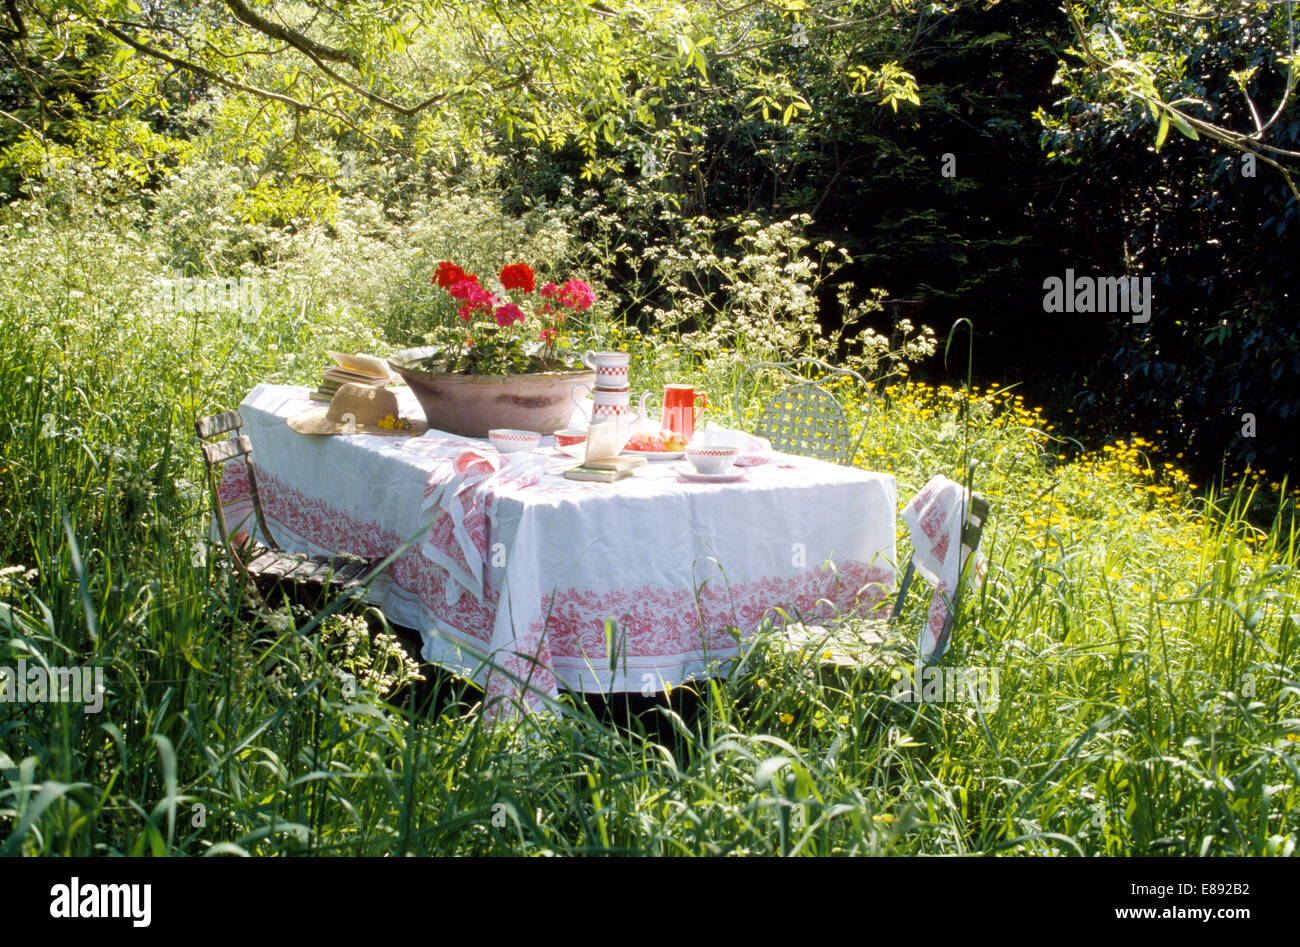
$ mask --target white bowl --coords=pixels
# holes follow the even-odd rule
[[[709,445],[698,445],[693,443],[686,446],[684,453],[687,460],[698,473],[706,475],[718,475],[727,473],[732,467],[738,448],[725,446]]]
[[[516,452],[528,452],[534,450],[538,446],[541,435],[537,432],[508,429],[491,429],[489,433],[489,439],[493,446],[502,454]]]

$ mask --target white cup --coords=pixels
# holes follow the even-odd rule
[[[628,388],[629,384],[629,353],[621,352],[597,352],[587,351],[582,357],[582,361],[585,366],[595,371],[597,376],[596,383],[597,388],[615,390]]]
[[[728,473],[732,467],[737,453],[737,448],[713,445],[708,446],[692,443],[685,447],[685,457],[697,473],[704,475],[720,475]]]

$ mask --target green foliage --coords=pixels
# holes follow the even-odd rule
[[[1296,278],[1296,221],[1300,206],[1289,172],[1300,153],[1300,120],[1295,99],[1290,10],[1284,5],[1260,5],[1226,16],[1209,4],[1171,3],[1078,6],[1075,54],[1062,61],[1056,79],[1062,93],[1055,108],[1042,112],[1044,148],[1071,167],[1081,189],[1060,206],[1073,219],[1080,245],[1098,247],[1101,255],[1075,259],[1112,272],[1151,275],[1156,312],[1146,328],[1111,322],[1073,405],[1086,417],[1108,420],[1120,416],[1128,427],[1145,418],[1173,446],[1200,454],[1212,469],[1226,450],[1235,466],[1291,469],[1300,453],[1293,420],[1300,412],[1292,285]],[[1165,119],[1185,134],[1199,131],[1199,140],[1166,141]]]
[[[653,7],[556,1],[523,5],[353,3],[304,23],[279,6],[292,35],[274,38],[244,5],[24,4],[26,32],[0,27],[0,188],[13,199],[0,214],[0,667],[22,660],[104,666],[110,690],[100,717],[58,704],[0,704],[0,854],[968,854],[1294,854],[1297,830],[1296,495],[1284,484],[1197,496],[1169,454],[1231,446],[1243,460],[1283,456],[1296,413],[1295,203],[1282,178],[1246,177],[1237,150],[1289,166],[1300,146],[1287,4],[1251,5],[1230,17],[1203,1],[1086,4],[863,2]],[[341,612],[317,624],[290,608],[252,609],[206,542],[206,495],[189,430],[194,416],[235,406],[256,382],[314,382],[329,348],[383,353],[421,341],[442,305],[429,280],[439,259],[485,274],[521,258],[546,273],[593,272],[599,304],[573,327],[573,343],[633,351],[638,386],[691,380],[723,417],[739,371],[754,359],[816,353],[883,378],[912,373],[934,347],[933,334],[900,317],[880,332],[880,291],[930,298],[926,320],[974,314],[996,353],[1059,380],[1086,371],[1075,407],[1120,426],[1161,427],[1169,449],[1138,439],[1075,456],[1042,415],[1006,394],[905,383],[881,385],[875,411],[845,390],[851,419],[868,425],[857,463],[896,474],[903,502],[936,470],[955,474],[973,454],[994,511],[983,541],[991,575],[965,605],[950,663],[1001,672],[997,706],[899,702],[892,678],[867,669],[834,679],[781,645],[782,622],[765,629],[740,665],[698,691],[694,713],[662,709],[660,733],[623,732],[567,696],[560,715],[487,730],[468,685],[431,706],[406,702],[412,664],[390,637]],[[1038,286],[1063,260],[1157,279],[1157,315],[1149,327],[1043,324]],[[160,279],[248,279],[259,306],[160,306]],[[1237,437],[1244,411],[1257,412],[1266,438]],[[902,627],[915,628],[925,603],[914,600]]]
[[[872,412],[860,462],[896,473],[903,501],[933,472],[959,468],[969,441],[995,509],[982,544],[992,568],[981,593],[969,597],[950,662],[1000,671],[997,705],[898,702],[893,680],[866,669],[832,680],[818,673],[817,658],[780,648],[780,623],[756,639],[746,661],[715,683],[697,685],[698,710],[661,712],[664,733],[616,730],[577,700],[563,699],[563,714],[487,730],[468,686],[427,707],[388,702],[410,671],[391,641],[341,613],[315,627],[292,609],[251,610],[204,542],[206,500],[188,427],[193,415],[233,406],[255,381],[314,378],[322,346],[339,344],[333,313],[272,304],[265,321],[250,324],[218,312],[154,321],[122,298],[148,260],[114,222],[74,211],[75,226],[37,215],[7,224],[0,247],[23,282],[0,302],[0,396],[10,408],[0,423],[0,562],[20,564],[0,571],[0,666],[26,661],[103,666],[108,692],[98,716],[58,703],[0,704],[0,820],[5,854],[968,854],[1292,854],[1300,822],[1292,778],[1299,729],[1295,685],[1295,524],[1283,517],[1261,532],[1244,523],[1241,503],[1201,507],[1173,477],[1173,502],[1152,502],[1142,450],[1125,451],[1121,460],[1065,460],[1042,419],[1013,398],[910,384],[888,388],[886,406]],[[731,360],[724,356],[664,369],[712,391],[727,391]],[[638,354],[638,367],[670,357],[666,343]],[[292,372],[272,346],[307,358]],[[912,629],[926,606],[919,596],[903,622]]]
[[[678,345],[695,354],[736,352],[737,359],[757,360],[787,357],[796,352],[822,358],[833,357],[841,350],[846,333],[868,312],[879,309],[880,290],[856,307],[848,306],[849,285],[838,289],[843,312],[840,327],[825,336],[817,319],[819,294],[849,258],[847,252],[827,240],[814,245],[806,233],[811,220],[798,216],[766,225],[753,217],[727,222],[724,227],[704,218],[687,221],[681,242],[645,253],[644,264],[653,266],[663,304],[650,310],[654,332],[674,337]],[[874,374],[879,354],[871,345],[850,359],[851,366]],[[719,230],[734,232],[734,250],[722,253],[714,247]]]
[[[491,3],[423,3],[404,6],[369,0],[303,20],[273,17],[239,2],[203,7],[174,4],[139,11],[108,0],[80,0],[72,5],[32,5],[22,30],[7,38],[19,54],[6,78],[20,100],[22,129],[5,155],[8,163],[36,171],[38,155],[56,149],[93,154],[100,163],[127,171],[142,183],[167,162],[186,160],[185,126],[206,121],[225,158],[246,160],[260,170],[241,210],[253,220],[312,210],[316,177],[331,163],[314,145],[331,134],[350,136],[375,150],[491,161],[495,135],[556,146],[576,142],[599,173],[598,142],[617,144],[627,133],[627,116],[642,116],[662,102],[660,90],[683,69],[706,81],[708,56],[745,26],[724,4],[646,6],[621,2],[596,6],[571,0],[546,0],[518,10]],[[67,94],[30,81],[70,47],[79,52],[72,64],[59,65]],[[191,111],[196,95],[210,102]]]
[[[1067,156],[1154,123],[1154,151],[1162,150],[1171,126],[1192,142],[1202,140],[1250,154],[1278,169],[1297,200],[1300,194],[1290,176],[1300,152],[1290,147],[1281,122],[1300,78],[1293,12],[1288,4],[1242,5],[1241,10],[1225,11],[1201,0],[1172,0],[1157,4],[1138,2],[1081,3],[1067,7],[1074,41],[1055,79],[1064,92],[1062,113],[1039,112],[1055,151]]]

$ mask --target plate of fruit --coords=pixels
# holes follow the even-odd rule
[[[665,461],[682,459],[684,455],[685,442],[676,438],[673,432],[666,430],[656,433],[639,432],[629,439],[622,453],[627,455],[642,456],[651,461]]]

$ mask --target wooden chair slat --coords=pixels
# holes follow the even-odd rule
[[[290,579],[297,581],[309,581],[313,583],[322,584],[329,579],[330,569],[329,560],[321,555],[314,555],[291,573]]]
[[[303,563],[299,557],[288,554],[281,554],[281,564],[278,569],[278,574],[281,581],[292,581],[292,577],[301,567]]]
[[[319,576],[321,582],[336,586],[340,585],[343,576],[350,575],[351,562],[335,558],[322,561]]]
[[[283,580],[296,564],[293,558],[274,551],[271,555],[262,560],[261,568],[257,570],[263,577],[271,578],[277,581]]]
[[[305,557],[296,557],[292,568],[286,572],[285,577],[287,581],[298,583],[310,583],[315,582],[319,583],[324,564],[319,558]]]
[[[364,562],[358,563],[348,563],[336,571],[332,581],[337,585],[349,586],[358,584],[361,577],[369,568],[371,564]]]
[[[282,584],[311,589],[313,601],[326,587],[333,592],[348,593],[364,584],[380,561],[346,554],[309,556],[280,550],[263,515],[252,458],[252,444],[250,438],[242,433],[242,418],[237,410],[196,419],[195,427],[207,469],[209,485],[215,516],[221,517],[221,506],[218,491],[219,474],[215,468],[231,460],[242,459],[247,467],[249,491],[256,517],[258,534],[265,542],[234,547],[223,519],[216,520],[229,556],[236,557],[241,572],[255,580],[256,588],[264,593]],[[220,440],[210,440],[230,433],[234,435]]]
[[[206,462],[211,465],[217,465],[233,459],[251,454],[252,448],[251,440],[245,435],[240,434],[237,438],[211,443],[205,443],[201,445]]]
[[[349,564],[347,560],[335,558],[323,558],[320,562],[319,569],[320,578],[324,581],[334,582],[337,576],[340,575]]]
[[[258,561],[261,558],[269,555],[274,556],[275,551],[266,546],[259,544],[243,548],[240,552],[241,560],[248,564]]]
[[[273,567],[278,561],[279,558],[272,550],[266,554],[258,557],[250,561],[246,562],[246,567],[250,573],[259,577],[271,575]]]
[[[242,417],[238,411],[228,411],[216,415],[199,418],[195,423],[195,429],[200,440],[207,440],[225,433],[242,428]]]

